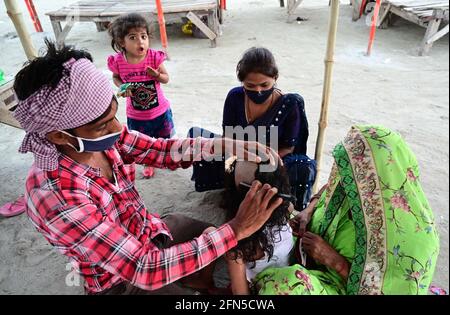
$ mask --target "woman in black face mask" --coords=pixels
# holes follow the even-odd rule
[[[260,137],[260,141],[265,139],[266,144],[271,144],[275,139],[270,137],[270,130],[265,130],[266,134],[261,136],[259,133],[263,130],[257,127],[269,127],[275,124],[278,128],[278,136],[277,136],[279,155],[283,157],[293,152],[298,138],[300,122],[300,115],[299,111],[301,106],[290,106],[286,110],[286,98],[291,102],[303,103],[302,97],[292,94],[284,96],[282,92],[275,87],[279,72],[274,58],[271,52],[265,48],[252,48],[247,50],[238,64],[236,70],[237,76],[242,86],[232,89],[229,93],[225,102],[223,117],[223,123],[224,135],[227,132],[226,127],[254,127],[256,135]]]
[[[237,65],[236,73],[241,85],[230,90],[225,101],[223,115],[223,136],[236,139],[257,141],[275,149],[283,160],[287,168],[292,186],[292,194],[298,197],[297,208],[304,208],[310,195],[310,189],[315,177],[315,162],[306,156],[308,134],[308,125],[302,96],[298,94],[285,94],[275,86],[279,73],[273,54],[268,49],[253,47],[246,51]],[[224,164],[220,162],[206,162],[194,163],[193,181],[195,180],[197,191],[202,191],[223,188],[223,180]],[[200,128],[192,128],[189,133],[189,137],[211,137],[218,136]]]

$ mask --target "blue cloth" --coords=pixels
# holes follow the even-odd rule
[[[195,190],[198,192],[202,192],[211,190],[220,189],[224,188],[225,162],[225,157],[224,156],[222,161],[203,161],[193,163],[193,174],[191,180],[195,182]],[[221,137],[221,135],[215,134],[205,129],[197,127],[194,127],[189,130],[187,137],[191,138],[201,137],[208,138]]]
[[[288,172],[289,180],[291,187],[291,194],[296,197],[295,209],[300,210],[306,208],[311,198],[313,186],[316,178],[317,168],[316,161],[305,155],[292,153],[285,156],[283,159],[284,164]]]
[[[171,138],[174,133],[174,128],[173,117],[171,109],[168,109],[165,113],[151,120],[136,120],[131,118],[127,118],[127,124],[129,129],[137,131],[146,135],[150,137],[159,138]]]

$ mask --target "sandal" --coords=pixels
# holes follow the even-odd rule
[[[25,200],[24,196],[20,196],[17,200],[13,202],[9,202],[0,207],[0,215],[4,217],[11,217],[19,215],[25,212],[26,206]]]

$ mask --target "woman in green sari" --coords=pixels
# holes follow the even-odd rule
[[[308,255],[308,262],[306,268],[298,264],[282,268],[269,268],[258,274],[253,283],[253,289],[260,294],[426,294],[432,280],[439,251],[439,241],[432,212],[420,185],[418,165],[414,155],[400,135],[383,127],[375,126],[357,126],[352,128],[344,140],[335,147],[333,154],[335,161],[327,184],[318,197],[312,200],[310,206],[299,214],[292,222],[294,229],[301,240],[303,249]]]

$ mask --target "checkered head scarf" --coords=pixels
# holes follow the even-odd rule
[[[19,102],[13,115],[18,121],[26,133],[19,151],[22,153],[33,152],[36,166],[43,170],[50,171],[57,169],[58,165],[59,152],[54,144],[47,140],[46,134],[53,131],[77,128],[94,120],[103,114],[110,106],[114,93],[110,83],[106,76],[87,59],[83,58],[78,60],[72,58],[63,64],[63,76],[55,88],[45,86],[34,93],[26,99]]]

